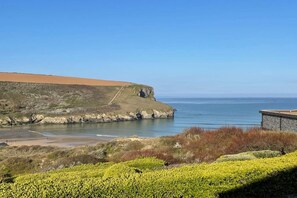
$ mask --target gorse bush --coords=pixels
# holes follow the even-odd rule
[[[84,165],[43,173],[20,176],[15,179],[15,183],[4,183],[0,184],[0,197],[6,198],[11,197],[24,197],[28,198],[35,197],[98,197],[167,197],[230,197],[241,197],[240,194],[245,194],[246,197],[279,197],[297,192],[297,186],[295,185],[297,181],[297,152],[296,152],[279,157],[258,159],[247,161],[235,161],[207,164],[205,163],[193,165],[187,165],[175,168],[167,169],[169,168],[155,169],[153,166],[146,164],[160,164],[160,160],[152,158],[146,159],[139,159],[129,162],[124,162],[116,164],[110,163],[101,163],[93,165]],[[152,169],[142,170],[136,167],[153,167]],[[253,187],[251,191],[249,185]]]
[[[149,157],[151,158],[140,158],[133,160],[121,163],[128,166],[138,168],[142,170],[152,170],[156,169],[161,168],[165,165],[164,161],[153,157]]]
[[[132,174],[141,173],[141,171],[140,170],[133,167],[130,167],[124,164],[120,163],[119,164],[115,164],[105,170],[104,174],[103,179],[113,178],[120,177],[124,177],[129,178]]]

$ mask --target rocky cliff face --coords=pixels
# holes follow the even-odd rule
[[[83,123],[94,122],[98,123],[105,122],[109,122],[128,121],[146,119],[171,118],[175,116],[172,108],[165,104],[155,101],[153,88],[142,85],[135,85],[119,87],[102,87],[79,85],[60,85],[5,82],[0,82],[0,126],[9,126],[27,124],[60,124]]]
[[[151,98],[152,100],[156,100],[154,96],[154,91],[152,87],[143,87],[139,89],[138,97],[139,96],[143,98]]]
[[[24,116],[20,118],[15,118],[7,116],[0,119],[0,125],[5,126],[9,126],[29,124],[63,124],[86,123],[106,123],[111,122],[130,121],[146,119],[160,119],[160,118],[164,119],[173,118],[174,116],[174,111],[163,112],[161,111],[153,110],[153,114],[146,111],[136,112],[131,112],[124,114],[94,114],[76,115],[54,116],[50,116],[39,114],[33,114],[30,116]]]

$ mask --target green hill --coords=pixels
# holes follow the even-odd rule
[[[16,82],[0,81],[0,126],[26,124],[31,123],[72,123],[95,122],[106,122],[145,119],[173,117],[173,109],[168,105],[155,101],[153,88],[148,86],[129,83],[124,84],[120,86],[111,84],[107,86],[104,84],[101,86],[97,85],[75,84],[64,84]]]

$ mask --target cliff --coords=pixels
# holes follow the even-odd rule
[[[61,124],[95,122],[107,122],[124,121],[144,119],[169,118],[174,117],[174,112],[171,107],[155,100],[154,95],[154,91],[152,87],[130,83],[113,81],[107,81],[87,79],[25,74],[0,73],[0,126],[18,125],[27,124],[50,124],[57,123]]]

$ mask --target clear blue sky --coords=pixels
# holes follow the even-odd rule
[[[246,1],[228,0],[205,1],[193,0],[99,0],[49,0],[45,1],[35,0],[0,0],[0,71],[49,74],[129,81],[146,84],[154,86],[158,96],[184,96],[209,97],[260,96],[269,97],[273,96],[292,97],[297,96],[297,0],[250,0]]]

